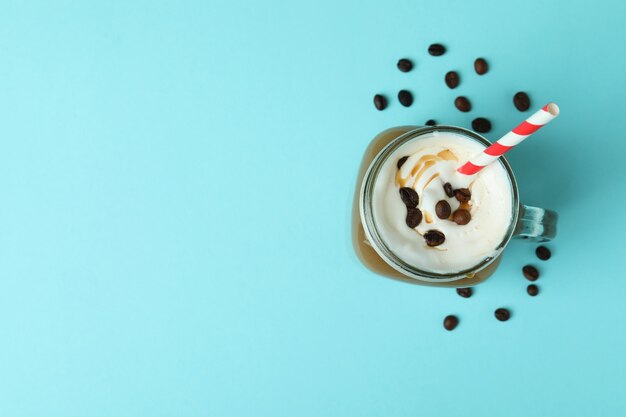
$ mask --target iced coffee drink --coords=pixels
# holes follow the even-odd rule
[[[472,176],[458,174],[457,167],[487,147],[489,143],[481,137],[463,129],[442,126],[416,129],[410,127],[390,129],[375,139],[366,153],[360,175],[361,186],[355,198],[355,217],[353,225],[353,238],[356,252],[365,265],[379,274],[402,279],[416,279],[422,283],[450,286],[466,286],[475,284],[486,278],[495,268],[499,256],[514,232],[518,214],[517,189],[510,169],[504,160],[494,163]]]

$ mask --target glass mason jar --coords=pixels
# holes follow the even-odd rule
[[[405,126],[388,129],[382,132],[374,138],[366,150],[360,167],[353,206],[352,238],[355,251],[358,257],[367,268],[381,275],[409,282],[426,285],[452,287],[466,287],[476,285],[491,276],[498,266],[502,252],[513,237],[542,242],[550,240],[556,236],[557,212],[520,204],[517,184],[510,166],[503,156],[496,162],[503,166],[508,176],[511,189],[512,205],[511,222],[503,239],[492,256],[481,260],[471,268],[453,273],[440,273],[424,270],[415,265],[408,264],[390,250],[381,238],[372,211],[373,188],[381,166],[394,151],[409,141],[418,140],[420,136],[428,135],[435,131],[450,133],[468,138],[481,144],[486,147],[492,144],[479,134],[469,130],[453,126],[440,126],[427,127]]]

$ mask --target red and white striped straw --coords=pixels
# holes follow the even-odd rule
[[[559,113],[559,107],[554,103],[549,103],[541,109],[524,121],[518,126],[507,134],[457,169],[458,172],[465,175],[473,175],[479,172],[483,168],[496,160],[501,156],[555,118]]]

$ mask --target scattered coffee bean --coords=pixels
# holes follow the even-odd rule
[[[491,123],[488,119],[480,117],[475,119],[472,122],[472,129],[480,133],[486,133],[490,131],[492,126],[491,127]]]
[[[460,202],[463,203],[470,201],[471,197],[471,192],[469,189],[465,188],[461,188],[454,191],[456,199]]]
[[[471,220],[471,215],[469,211],[464,209],[459,209],[454,212],[453,216],[453,220],[456,224],[460,225],[464,225],[468,224]]]
[[[444,189],[445,194],[449,197],[454,197],[455,195],[451,184],[449,183],[445,183],[443,187]]]
[[[528,96],[525,92],[519,92],[514,95],[513,100],[515,107],[520,111],[525,111],[529,109],[530,107],[530,100]]]
[[[380,110],[384,110],[387,106],[387,101],[385,97],[379,94],[378,94],[374,96],[374,104],[377,110],[378,108],[379,112]]]
[[[459,85],[460,81],[459,74],[455,71],[450,71],[445,74],[445,78],[444,79],[446,84],[450,89],[454,89],[455,88]]]
[[[436,44],[431,44],[428,49],[428,53],[433,56],[439,56],[443,55],[446,51],[445,47],[443,45],[435,43]]]
[[[406,223],[408,227],[413,228],[417,227],[421,222],[422,220],[422,212],[417,208],[408,208],[407,210]]]
[[[539,289],[536,285],[532,284],[529,284],[527,288],[527,292],[529,295],[534,297],[534,296],[538,295],[539,291]]]
[[[543,246],[539,246],[536,250],[536,254],[538,258],[545,261],[546,260],[550,259],[551,256],[551,252],[547,247]]]
[[[419,203],[419,197],[416,191],[409,187],[404,187],[399,189],[400,196],[407,208],[416,208]]]
[[[455,103],[454,103],[457,109],[463,112],[469,112],[471,109],[471,104],[469,100],[465,97],[464,96],[460,96],[455,99]]]
[[[449,331],[451,331],[456,328],[459,322],[458,318],[453,315],[449,315],[445,317],[443,324],[445,329]]]
[[[522,270],[524,277],[530,281],[536,281],[539,277],[539,272],[535,267],[530,265],[527,265],[522,268]]]
[[[424,238],[426,241],[427,245],[432,247],[442,245],[445,241],[445,236],[441,231],[435,230],[429,230],[424,234]]]
[[[400,90],[398,94],[398,99],[403,106],[408,107],[412,105],[413,101],[413,96],[409,91],[405,90]]]
[[[445,200],[441,200],[436,204],[435,209],[435,211],[438,218],[442,219],[446,219],[450,216],[451,212],[451,208],[449,203]]]
[[[403,58],[398,61],[397,66],[400,71],[405,73],[411,71],[413,67],[413,63],[409,59]]]
[[[409,157],[410,156],[405,156],[401,158],[400,158],[397,163],[397,168],[400,169],[402,165],[406,162]]]
[[[510,311],[507,309],[503,308],[499,308],[495,310],[495,317],[500,321],[505,321],[509,320],[510,316]]]
[[[477,58],[474,63],[474,67],[477,74],[482,75],[488,72],[488,65],[485,59],[483,58]]]
[[[473,292],[472,288],[470,287],[466,287],[468,288],[457,288],[456,291],[458,295],[464,298],[469,298],[472,296]]]
[[[437,124],[435,120],[431,119],[430,119],[425,122],[426,127],[427,126],[435,126]]]

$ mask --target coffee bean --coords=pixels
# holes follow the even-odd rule
[[[453,220],[456,224],[460,225],[464,225],[468,224],[471,220],[471,215],[469,211],[464,209],[459,209],[454,212],[453,216]]]
[[[536,285],[532,284],[529,284],[527,288],[527,292],[529,295],[534,297],[534,296],[538,295],[539,291],[539,289]]]
[[[450,89],[454,89],[455,88],[459,85],[460,81],[459,74],[455,71],[450,71],[445,74],[445,75],[444,79],[446,84]]]
[[[488,72],[488,65],[485,59],[483,58],[477,58],[474,63],[474,67],[477,74],[482,75]]]
[[[456,328],[459,322],[458,318],[453,315],[449,315],[445,317],[443,324],[445,329],[449,331],[451,331]]]
[[[399,192],[402,200],[407,207],[408,208],[416,208],[419,203],[419,197],[416,191],[409,187],[400,188]]]
[[[536,254],[538,258],[545,261],[546,260],[550,259],[551,256],[551,252],[547,247],[543,246],[539,246],[536,250]]]
[[[471,109],[471,104],[469,100],[465,97],[464,96],[460,96],[455,99],[455,103],[454,103],[457,109],[463,112],[469,112]]]
[[[430,119],[425,122],[426,127],[427,126],[435,126],[437,124],[435,120],[431,119]]]
[[[495,317],[500,321],[505,321],[509,320],[510,316],[510,311],[507,309],[503,308],[499,308],[495,310]]]
[[[401,158],[400,158],[397,163],[397,168],[400,169],[402,165],[406,162],[409,157],[410,156],[405,156]]]
[[[535,267],[530,265],[527,265],[522,268],[522,270],[524,277],[530,281],[536,281],[539,277],[539,272]]]
[[[472,129],[480,133],[486,133],[490,131],[491,129],[491,123],[488,119],[480,117],[475,119],[472,122]]]
[[[530,100],[528,96],[525,92],[519,92],[514,95],[513,100],[515,107],[520,111],[525,111],[529,109],[530,107]]]
[[[432,247],[442,245],[445,241],[445,235],[441,232],[437,230],[429,230],[424,234],[424,238],[426,241],[427,245]]]
[[[464,298],[469,298],[472,296],[473,292],[472,288],[470,287],[466,287],[468,288],[457,288],[456,291],[458,295]]]
[[[460,202],[463,203],[470,201],[471,197],[471,192],[469,189],[465,188],[461,188],[454,191],[456,199]]]
[[[374,104],[377,110],[378,108],[379,112],[380,110],[384,110],[387,106],[387,101],[385,97],[379,94],[378,94],[374,96]]]
[[[445,194],[449,197],[453,197],[455,195],[452,185],[449,183],[445,183],[443,187],[444,189]]]
[[[413,67],[413,63],[408,59],[404,58],[398,61],[397,66],[400,71],[405,73],[411,71]]]
[[[408,107],[412,105],[413,101],[413,96],[409,91],[405,90],[401,90],[398,94],[398,99],[403,106]]]
[[[417,208],[408,208],[407,210],[406,223],[408,227],[413,228],[417,227],[421,222],[422,220],[422,212]]]
[[[431,44],[428,49],[428,53],[433,56],[439,56],[443,55],[446,51],[445,47],[443,45],[435,43],[436,44]]]
[[[446,219],[450,216],[451,212],[451,208],[449,203],[445,200],[441,200],[436,203],[435,210],[437,216],[441,219]]]

